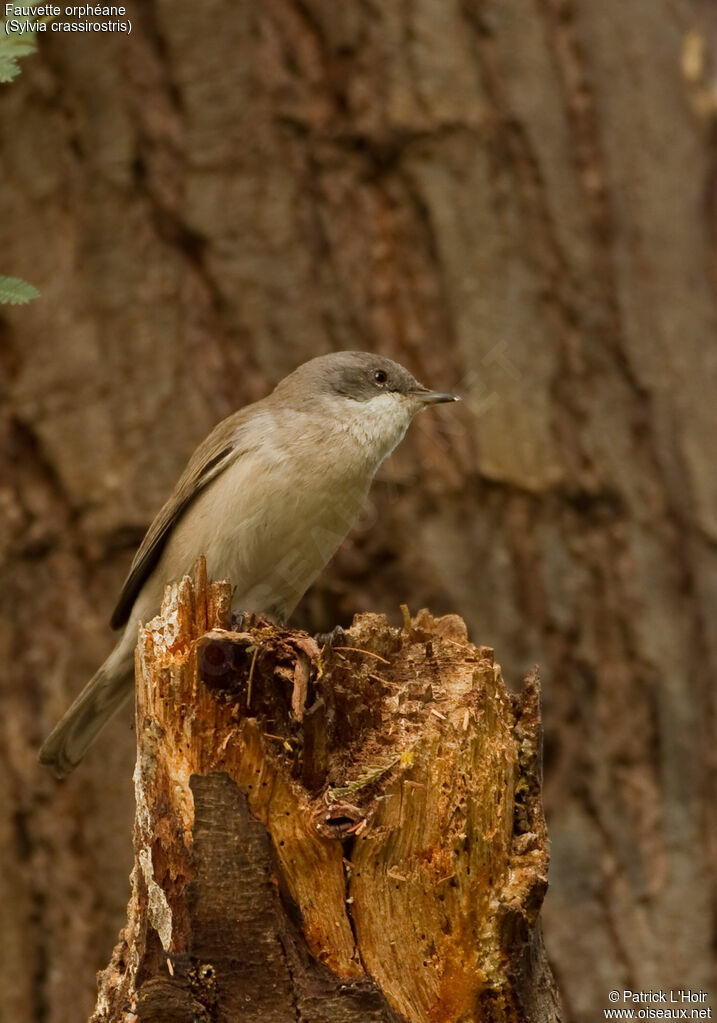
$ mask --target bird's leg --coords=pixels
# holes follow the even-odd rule
[[[347,631],[341,626],[337,625],[331,631],[323,633],[316,633],[314,637],[315,641],[320,647],[328,645],[330,647],[345,645],[349,639]]]

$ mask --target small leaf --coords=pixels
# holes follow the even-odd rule
[[[24,32],[26,33],[10,35],[0,39],[0,51],[6,52],[14,59],[28,55],[37,51],[37,45],[35,33],[31,32]]]
[[[0,53],[0,83],[6,83],[11,81],[20,73],[20,66],[14,59],[7,56],[7,54]]]
[[[25,56],[36,51],[37,47],[35,32],[8,33],[5,21],[0,21],[0,83],[5,83],[13,80],[20,73],[20,67],[18,63],[18,58]]]
[[[9,277],[0,275],[0,303],[11,304],[24,304],[38,297],[40,293],[35,287],[19,278]]]

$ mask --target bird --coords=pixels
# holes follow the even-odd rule
[[[380,354],[342,350],[308,360],[283,379],[269,395],[221,420],[194,452],[171,494],[150,525],[134,557],[109,624],[122,633],[118,643],[45,740],[38,759],[63,778],[77,766],[106,723],[132,695],[134,683],[134,652],[140,625],[158,614],[166,585],[188,574],[199,556],[204,555],[209,578],[229,578],[233,586],[233,606],[241,612],[259,614],[279,624],[285,623],[302,597],[341,544],[360,511],[378,467],[403,438],[415,414],[432,405],[459,400],[458,396],[423,386],[404,366]]]

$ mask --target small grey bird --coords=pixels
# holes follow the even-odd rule
[[[405,368],[390,359],[364,352],[339,352],[309,360],[280,382],[269,396],[236,412],[218,424],[192,456],[169,499],[156,516],[136,554],[111,619],[112,628],[124,630],[117,645],[50,734],[40,750],[40,759],[62,777],[75,768],[102,728],[132,693],[138,625],[157,615],[166,585],[190,573],[198,556],[205,554],[209,578],[228,578],[234,583],[234,608],[284,622],[345,537],[360,510],[378,467],[403,437],[414,415],[429,405],[457,400],[457,396],[424,388]]]

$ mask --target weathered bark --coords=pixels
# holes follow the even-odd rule
[[[161,615],[141,630],[137,654],[137,736],[135,858],[127,926],[103,975],[93,1023],[122,1023],[132,1011],[143,1021],[239,1020],[365,1021],[555,1023],[560,1017],[555,987],[547,967],[538,917],[547,884],[547,839],[541,801],[539,685],[533,674],[519,697],[508,693],[491,650],[470,645],[462,619],[452,614],[435,620],[426,610],[393,629],[380,614],[360,614],[340,644],[320,650],[312,638],[252,617],[230,632],[230,583],[209,583],[200,564],[194,584],[187,578],[167,590]]]
[[[0,879],[5,971],[0,1013],[14,1023],[74,1023],[94,1004],[94,972],[106,963],[125,913],[131,853],[133,739],[129,712],[117,719],[77,773],[62,786],[36,767],[37,745],[112,647],[107,620],[137,544],[196,445],[222,415],[261,395],[301,360],[335,348],[371,348],[396,357],[433,386],[461,391],[463,404],[421,416],[372,491],[367,514],[300,607],[293,624],[324,631],[368,607],[399,623],[398,603],[461,612],[473,640],[500,649],[506,678],[520,678],[538,661],[543,679],[546,807],[552,841],[551,886],[543,911],[548,948],[571,1021],[593,1023],[611,987],[717,989],[715,946],[717,587],[716,403],[717,159],[714,79],[717,15],[715,0],[382,0],[143,0],[133,5],[131,37],[44,38],[16,81],[0,88],[0,251],[3,267],[37,284],[43,297],[27,308],[0,310]]]

